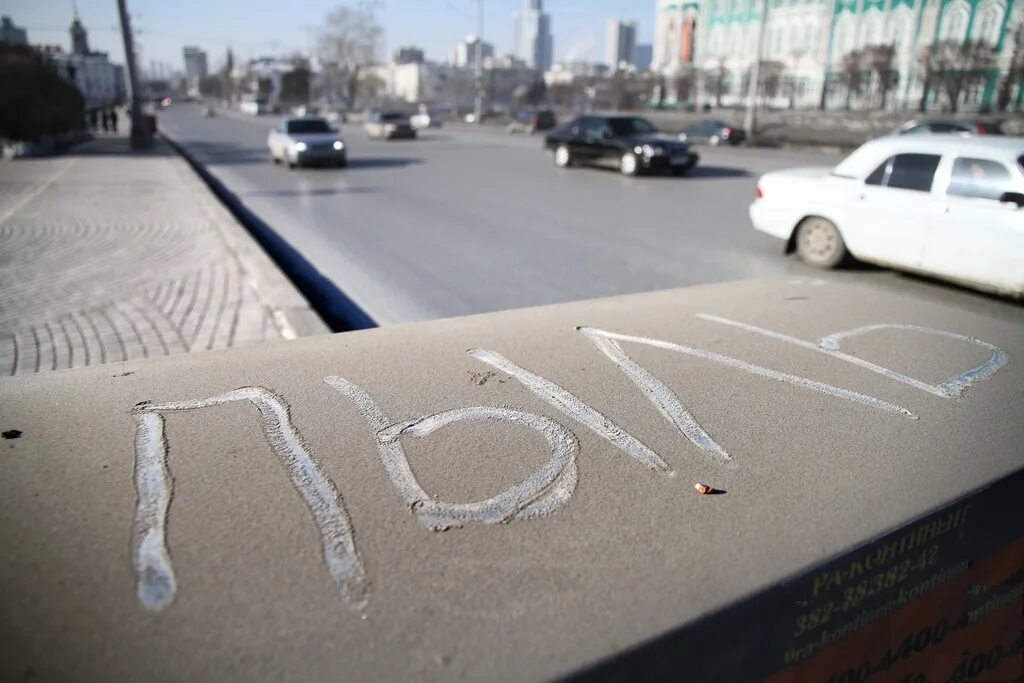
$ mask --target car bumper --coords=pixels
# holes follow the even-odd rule
[[[325,150],[308,150],[301,152],[292,152],[291,159],[292,163],[302,164],[327,163],[343,161],[347,161],[347,150],[340,150],[329,149]]]
[[[695,152],[690,151],[682,154],[670,156],[668,155],[658,155],[650,157],[643,157],[641,161],[643,168],[649,170],[679,170],[688,169],[696,166],[699,161],[699,155]]]
[[[400,128],[392,130],[385,130],[384,134],[387,139],[402,139],[415,138],[417,134],[416,130],[411,127],[407,128]]]
[[[755,229],[783,240],[788,240],[792,233],[794,225],[791,211],[783,208],[773,206],[770,202],[763,199],[758,199],[749,206],[749,216]]]

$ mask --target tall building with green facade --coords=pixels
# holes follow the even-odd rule
[[[804,108],[817,106],[871,108],[916,108],[923,102],[928,109],[950,108],[948,94],[927,81],[921,58],[933,44],[944,41],[958,44],[983,42],[994,49],[994,58],[957,98],[958,109],[977,110],[1024,107],[1024,85],[1019,66],[1024,60],[1024,0],[768,0],[767,21],[760,55],[773,82],[761,91],[770,106]],[[754,60],[761,22],[762,0],[656,0],[655,43],[652,68],[666,77],[665,102],[683,99],[700,103],[718,100],[723,104],[733,104],[745,98],[747,73]],[[851,55],[874,46],[892,46],[886,87],[881,88],[877,73],[855,74]],[[688,80],[694,87],[681,86]]]

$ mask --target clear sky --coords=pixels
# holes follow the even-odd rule
[[[181,46],[194,44],[208,51],[211,69],[218,67],[229,45],[239,58],[309,50],[316,27],[333,7],[355,4],[354,0],[127,0],[140,46],[141,66],[148,69],[153,61],[167,62],[174,69],[183,69]],[[443,62],[456,43],[467,34],[476,34],[476,0],[376,0],[378,20],[384,29],[386,53],[401,45],[416,45],[425,48],[428,58]],[[545,0],[545,10],[551,14],[556,60],[581,59],[600,61],[604,55],[605,22],[612,17],[638,22],[638,43],[650,43],[653,30],[655,0]],[[0,0],[0,13],[11,16],[16,24],[27,28],[30,42],[69,45],[68,27],[72,14],[72,0]],[[116,0],[78,0],[78,7],[93,49],[108,51],[114,61],[124,61],[118,28]],[[512,50],[514,14],[523,6],[523,0],[485,0],[485,37],[502,53]]]

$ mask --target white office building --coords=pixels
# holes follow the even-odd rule
[[[482,58],[484,62],[494,57],[494,45],[485,41],[481,41],[478,37],[470,35],[460,42],[452,52],[450,61],[454,66],[461,67],[475,67],[477,63],[478,51],[482,53]]]
[[[605,63],[614,71],[626,67],[635,66],[634,61],[636,46],[636,22],[613,19],[607,22],[605,53]]]
[[[524,8],[517,16],[515,28],[515,55],[524,61],[528,67],[543,72],[549,69],[553,61],[553,39],[551,33],[550,15],[544,12],[542,0],[524,0]]]

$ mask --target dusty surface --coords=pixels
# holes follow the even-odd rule
[[[1024,394],[1024,320],[1011,321],[840,285],[771,281],[678,290],[32,376],[0,381],[0,429],[22,431],[20,439],[0,441],[0,576],[2,679],[16,680],[30,670],[41,680],[543,680],[571,671],[748,595],[1024,466],[1020,409]],[[579,484],[567,504],[548,518],[431,532],[405,507],[382,467],[372,431],[352,403],[322,381],[338,375],[362,387],[394,422],[466,406],[504,406],[554,419],[579,438]],[[168,464],[175,485],[166,527],[178,592],[167,608],[153,613],[138,601],[132,562],[134,405],[206,397],[242,386],[263,386],[282,396],[311,455],[340,491],[369,584],[365,608],[346,606],[325,567],[313,521],[264,437],[253,406],[234,403],[167,415]],[[909,323],[976,337],[1004,349],[1008,364],[957,399],[942,398],[827,356],[695,317],[707,312],[809,340],[878,322]],[[506,423],[456,423],[424,438],[401,437],[412,468],[425,492],[445,501],[473,501],[505,490],[548,461],[547,447],[535,432]],[[622,342],[623,350],[674,392],[708,434],[734,458],[734,469],[716,464],[657,412],[628,377],[574,329],[579,324],[685,344],[881,399],[915,413],[917,420],[678,353]],[[843,340],[843,350],[933,384],[985,362],[991,353],[968,342],[890,330]],[[472,348],[490,349],[571,392],[665,459],[674,475],[652,471],[529,391],[517,380],[484,364],[465,353]],[[728,491],[722,495],[698,495],[697,482]]]

